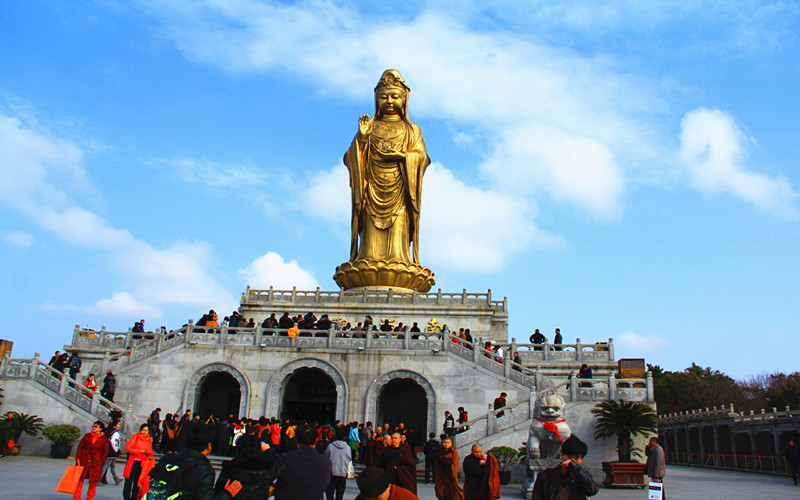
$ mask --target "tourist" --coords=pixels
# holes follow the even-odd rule
[[[139,478],[142,471],[142,467],[146,461],[153,458],[153,454],[152,441],[149,432],[149,428],[147,424],[142,424],[138,433],[134,434],[129,440],[125,448],[128,456],[124,472],[125,482],[123,490],[123,500],[133,500],[138,498],[139,488]]]
[[[142,319],[138,322],[135,322],[133,327],[132,327],[131,331],[135,333],[145,333],[144,326],[145,321],[146,320]]]
[[[205,426],[199,425],[187,430],[186,448],[181,451],[177,456],[169,455],[162,458],[156,469],[166,468],[166,464],[178,466],[181,470],[180,479],[180,486],[181,498],[191,499],[218,500],[227,500],[238,495],[242,488],[242,484],[238,481],[227,481],[221,491],[214,493],[214,484],[215,472],[207,458],[212,449],[213,431]],[[266,497],[266,491],[262,497]]]
[[[449,411],[445,411],[445,415],[443,427],[444,434],[450,437],[452,437],[454,434],[455,421],[452,415]]]
[[[583,500],[598,493],[599,488],[589,472],[580,466],[588,451],[588,446],[574,435],[562,442],[561,451],[561,463],[552,468],[546,469],[537,475],[533,488],[531,500],[558,500],[562,498],[568,498],[572,500]]]
[[[468,414],[467,410],[463,407],[459,407],[458,410],[459,414],[457,422],[458,422],[459,426],[462,431],[467,429],[464,428],[468,422]]]
[[[150,415],[148,419],[148,426],[150,431],[150,435],[153,442],[154,448],[160,443],[160,434],[161,420],[160,416],[161,408],[156,408]]]
[[[581,379],[593,379],[593,374],[592,370],[588,365],[584,363],[580,368],[577,377]],[[592,382],[580,382],[578,387],[592,387]]]
[[[94,374],[90,373],[84,383],[84,387],[88,390],[87,394],[92,398],[92,393],[96,392],[98,385]]]
[[[425,458],[425,468],[424,483],[429,484],[431,479],[435,480],[435,476],[438,456],[441,445],[437,439],[435,433],[431,432],[429,435],[429,440],[424,444],[423,451]]]
[[[534,351],[541,351],[544,349],[540,346],[547,340],[545,336],[540,333],[539,329],[535,329],[535,331],[529,338],[530,343],[534,344]]]
[[[69,374],[70,378],[74,381],[80,371],[82,365],[82,361],[76,352],[73,352],[69,358],[67,362],[66,366],[69,370]]]
[[[666,467],[665,454],[663,449],[658,442],[658,438],[654,436],[650,438],[648,444],[645,448],[645,455],[647,456],[646,469],[646,475],[650,477],[652,482],[662,482],[666,472]],[[663,484],[662,486],[662,500],[664,499]]]
[[[121,426],[121,420],[116,420],[109,423],[104,432],[109,440],[109,449],[107,458],[103,466],[101,477],[100,484],[107,485],[108,483],[106,477],[107,472],[110,468],[111,473],[116,485],[117,485],[125,479],[117,476],[115,464],[116,458],[120,455],[121,447],[121,436],[119,430]]]
[[[385,449],[379,461],[378,466],[381,467],[389,473],[392,483],[410,491],[415,494],[417,490],[416,477],[416,462],[412,454],[409,449],[401,445],[401,433],[395,433],[391,435],[391,446]]]
[[[466,347],[471,350],[473,349],[473,338],[472,336],[469,328],[464,329],[464,338],[466,341]]]
[[[446,437],[442,441],[441,446],[436,457],[436,470],[434,475],[435,491],[437,500],[464,500],[464,493],[458,484],[458,472],[460,463],[458,452],[452,447],[452,438]]]
[[[352,462],[353,453],[351,447],[344,440],[347,435],[347,427],[340,427],[336,432],[336,440],[330,443],[324,452],[324,456],[331,462],[331,477],[330,482],[325,491],[327,500],[343,500],[344,493],[346,488],[346,482],[349,468]]]
[[[84,435],[78,446],[76,453],[76,464],[84,468],[73,496],[73,500],[80,500],[82,494],[83,482],[88,479],[89,483],[87,493],[86,500],[93,500],[96,491],[97,485],[102,475],[103,467],[109,451],[109,440],[103,432],[104,424],[100,420],[93,423],[92,431]]]
[[[274,482],[284,466],[284,460],[273,448],[253,435],[244,435],[237,443],[235,458],[222,463],[222,467],[214,489],[215,494],[219,494],[225,490],[225,485],[232,481],[238,481],[241,485],[241,490],[237,496],[237,500],[259,500],[267,498]]]
[[[382,324],[380,326],[380,331],[383,332],[392,332],[393,328],[389,321],[389,319],[384,319]]]
[[[116,380],[112,370],[108,369],[106,375],[103,380],[103,384],[102,388],[100,392],[101,396],[110,401],[113,402],[116,390]]]
[[[317,439],[317,430],[309,426],[305,425],[298,427],[295,433],[297,441],[297,448],[284,454],[285,467],[278,477],[275,489],[275,500],[284,500],[307,499],[312,500],[321,499],[324,491],[330,482],[332,466],[330,461],[315,451],[314,447]]]
[[[521,372],[522,370],[522,361],[518,352],[515,351],[513,355],[513,360],[512,368],[513,370]]]
[[[360,493],[355,500],[419,500],[416,494],[396,485],[392,484],[389,474],[380,467],[371,467],[362,471],[356,480]]]
[[[367,449],[374,433],[373,428],[372,430],[373,425],[371,421],[367,421],[361,431],[360,440],[361,438],[361,444],[359,447],[359,462],[363,464],[364,462]]]
[[[501,489],[500,485],[497,459],[493,456],[487,454],[483,454],[482,446],[477,443],[472,445],[471,454],[466,457],[463,462],[464,482],[464,496],[465,500],[492,500],[501,497]]]
[[[501,392],[501,394],[494,400],[493,407],[495,411],[495,417],[500,418],[504,416],[504,412],[502,410],[506,405],[506,401],[507,395],[505,392]],[[501,411],[496,411],[500,409]]]
[[[352,452],[351,456],[354,457],[356,456],[356,451],[361,442],[360,435],[357,422],[352,422],[349,427],[349,433],[347,436],[347,442],[350,447]],[[347,429],[347,427],[344,428]]]
[[[561,345],[563,341],[563,338],[560,332],[560,328],[556,328],[555,331],[554,341],[553,342],[555,345],[554,349],[557,351],[562,351],[562,348],[563,349]]]

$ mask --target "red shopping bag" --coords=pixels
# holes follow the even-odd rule
[[[62,477],[56,489],[57,492],[73,494],[77,488],[83,471],[83,466],[73,465],[69,465]]]

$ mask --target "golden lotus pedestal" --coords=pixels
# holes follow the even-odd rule
[[[428,292],[435,283],[434,274],[428,267],[422,267],[417,264],[393,261],[359,260],[353,262],[345,262],[336,268],[334,279],[343,290],[362,287],[393,287],[418,291],[422,293]]]

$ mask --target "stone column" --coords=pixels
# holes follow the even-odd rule
[[[263,332],[262,326],[260,322],[256,327],[254,342],[255,346],[260,346],[262,342]]]
[[[718,427],[716,424],[712,424],[713,439],[714,447],[715,458],[714,462],[716,467],[720,467],[721,454],[720,451],[718,435]]]
[[[480,353],[479,351],[483,349],[483,343],[484,345],[483,339],[482,337],[478,337],[478,341],[476,346],[473,346],[473,362],[477,367],[479,360]]]
[[[31,361],[31,363],[29,373],[29,378],[34,380],[36,372],[38,370],[38,366],[40,354],[39,352],[35,352],[34,357]]]
[[[488,403],[487,422],[487,435],[491,435],[495,432],[496,424],[496,417],[493,403]]]
[[[647,402],[655,402],[654,393],[654,387],[652,373],[648,370],[646,373],[646,378],[647,398]]]
[[[609,393],[608,398],[618,402],[619,400],[616,388],[616,381],[615,376],[613,372],[609,373],[608,387]]]
[[[612,361],[615,359],[614,356],[614,351],[613,338],[609,338],[608,348],[609,350],[609,360]]]

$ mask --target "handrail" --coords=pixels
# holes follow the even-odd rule
[[[102,396],[97,392],[91,391],[83,386],[77,381],[72,380],[68,375],[53,368],[40,360],[38,354],[30,359],[0,357],[0,378],[21,379],[28,379],[65,401],[65,404],[73,404],[78,407],[96,417],[105,420],[111,411],[117,411],[123,416],[127,413],[122,407]]]
[[[507,300],[492,300],[491,289],[484,293],[467,292],[465,288],[460,292],[441,292],[443,291],[421,293],[416,291],[390,290],[328,291],[323,291],[318,287],[314,290],[299,290],[295,287],[291,290],[275,290],[272,286],[268,289],[252,289],[248,286],[247,290],[242,295],[242,305],[269,302],[314,303],[327,302],[344,302],[367,303],[397,301],[415,304],[450,305],[479,304],[486,305],[503,312],[507,311]]]

